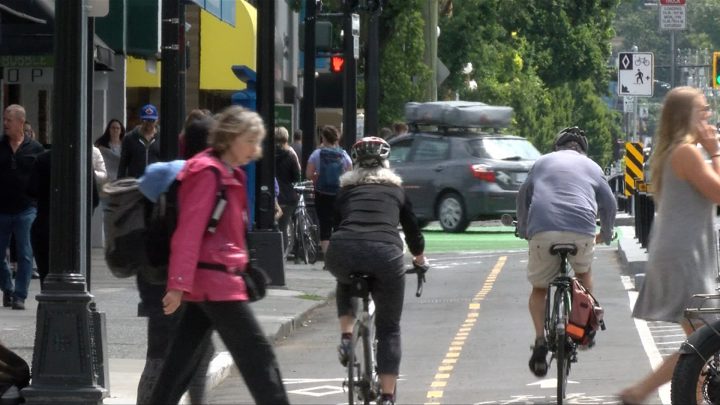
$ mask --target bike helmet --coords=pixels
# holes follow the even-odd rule
[[[587,153],[588,146],[588,142],[584,131],[576,126],[574,127],[569,127],[562,130],[557,134],[554,143],[553,150],[556,151],[560,149],[560,147],[570,142],[575,142],[582,149],[581,153]]]
[[[364,137],[353,145],[350,152],[351,157],[354,163],[364,167],[374,167],[379,165],[388,158],[390,151],[390,146],[384,139],[377,137]]]

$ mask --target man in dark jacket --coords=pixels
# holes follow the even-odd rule
[[[24,309],[32,274],[33,255],[30,240],[30,230],[36,215],[36,201],[26,194],[28,180],[37,155],[43,151],[43,146],[24,134],[25,110],[21,105],[13,104],[6,108],[3,115],[3,135],[0,139],[0,188],[3,192],[3,198],[0,198],[0,264],[0,287],[3,292],[3,307],[11,307],[20,310]],[[6,258],[6,252],[12,235],[16,239],[17,271],[14,286],[11,273]]]
[[[127,133],[122,142],[122,148],[118,171],[117,178],[130,177],[140,178],[143,175],[145,167],[160,160],[159,133],[156,123],[158,119],[158,113],[156,107],[150,103],[141,108],[140,113],[142,124]]]

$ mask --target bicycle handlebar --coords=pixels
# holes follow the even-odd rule
[[[417,280],[416,297],[421,297],[423,290],[423,285],[426,281],[425,273],[429,270],[430,266],[426,263],[422,265],[417,264],[413,262],[413,268],[406,270],[405,274],[417,274]]]

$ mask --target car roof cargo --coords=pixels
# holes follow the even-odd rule
[[[493,106],[479,102],[457,101],[439,101],[437,102],[408,102],[405,106],[405,119],[408,124],[419,125],[432,125],[440,127],[470,127],[501,128],[509,126],[513,111],[512,107],[504,106]]]

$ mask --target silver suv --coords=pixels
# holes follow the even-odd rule
[[[503,214],[515,215],[517,194],[535,160],[540,156],[540,152],[526,139],[518,136],[490,134],[468,129],[449,130],[434,132],[420,131],[390,139],[391,149],[389,159],[391,167],[403,178],[403,186],[423,227],[432,220],[438,220],[443,230],[447,232],[464,232],[472,220],[498,219]]]

